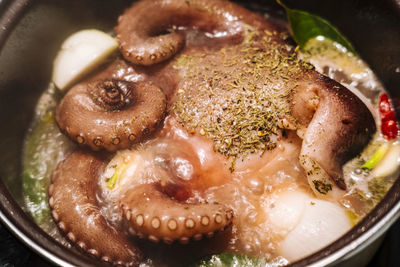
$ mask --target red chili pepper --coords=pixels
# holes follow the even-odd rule
[[[379,109],[381,117],[381,121],[382,120],[392,119],[395,120],[394,112],[392,110],[391,105],[388,98],[387,94],[383,93],[380,97]]]
[[[383,135],[387,140],[391,140],[397,138],[399,129],[398,128],[396,119],[388,97],[385,93],[380,96],[379,111],[380,111],[381,123],[381,131]]]

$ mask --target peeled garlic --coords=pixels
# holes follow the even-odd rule
[[[118,47],[117,41],[109,35],[101,31],[93,29],[86,30],[83,30],[76,33],[67,38],[63,43],[61,49],[54,62],[53,71],[53,77],[52,79],[55,84],[60,90],[64,90],[70,86],[80,78],[99,65],[113,53]]]

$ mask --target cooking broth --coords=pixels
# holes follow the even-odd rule
[[[102,214],[118,229],[122,228],[116,203],[119,195],[123,195],[127,191],[126,185],[147,183],[159,180],[159,165],[169,169],[174,165],[174,170],[181,179],[189,181],[193,195],[182,193],[183,200],[192,203],[199,201],[226,203],[234,210],[236,217],[231,229],[226,232],[218,233],[215,239],[204,240],[185,245],[152,244],[145,240],[137,241],[140,248],[144,250],[147,257],[143,265],[155,266],[187,263],[205,255],[223,253],[243,254],[266,259],[273,266],[281,266],[307,255],[328,243],[317,243],[304,244],[305,248],[314,247],[310,250],[300,251],[301,255],[292,252],[291,241],[300,224],[315,226],[316,221],[304,222],[304,216],[313,220],[329,221],[333,217],[338,218],[337,227],[327,226],[332,231],[323,239],[329,243],[342,235],[353,225],[363,218],[383,197],[393,182],[398,172],[392,173],[387,177],[374,177],[372,173],[361,168],[364,162],[368,161],[380,145],[387,142],[378,131],[368,147],[357,157],[349,162],[343,167],[345,181],[348,186],[346,191],[339,191],[328,199],[322,200],[316,198],[307,181],[305,172],[298,159],[301,147],[301,139],[292,131],[285,132],[283,137],[277,138],[273,148],[262,153],[249,153],[244,157],[234,161],[214,151],[211,143],[202,132],[191,132],[181,125],[176,115],[170,114],[166,118],[162,127],[153,138],[128,150],[118,151],[108,165],[104,174],[99,181],[99,200],[102,204]],[[61,98],[60,94],[51,82],[40,99],[36,108],[36,115],[29,134],[26,139],[23,163],[24,167],[23,177],[26,206],[38,225],[56,239],[64,244],[69,244],[60,234],[50,214],[47,193],[51,175],[59,163],[78,147],[60,132],[54,120],[55,109]],[[348,52],[342,47],[319,36],[309,44],[308,53],[303,53],[302,57],[311,63],[322,73],[343,84],[363,100],[377,121],[379,121],[379,96],[384,90],[372,72],[362,60]],[[131,170],[124,171],[115,187],[108,189],[108,182],[121,164],[131,164]],[[197,168],[201,169],[204,180],[191,179]],[[326,213],[321,213],[319,218],[313,213],[315,208],[330,210]],[[165,167],[166,157],[169,165]],[[179,57],[176,62],[183,62]],[[177,151],[175,155],[169,151]],[[396,139],[392,144],[397,145]]]

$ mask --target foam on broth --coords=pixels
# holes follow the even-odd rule
[[[157,179],[157,173],[151,170],[156,169],[157,159],[165,157],[161,148],[187,146],[193,153],[184,157],[179,153],[168,155],[177,164],[181,177],[190,179],[190,174],[193,168],[200,168],[205,174],[202,180],[192,181],[191,185],[194,192],[199,192],[186,201],[204,201],[226,203],[234,210],[236,215],[232,230],[227,233],[219,234],[215,240],[205,240],[184,246],[177,244],[171,246],[150,244],[145,241],[139,241],[139,245],[150,256],[144,265],[158,265],[168,256],[168,264],[177,264],[174,258],[180,258],[178,262],[187,262],[206,254],[228,252],[266,258],[274,265],[284,265],[298,256],[287,254],[287,258],[283,257],[285,240],[301,221],[302,213],[277,221],[277,216],[290,214],[279,209],[287,209],[286,203],[293,201],[287,198],[287,194],[296,195],[309,206],[326,204],[312,200],[315,198],[309,186],[303,169],[300,165],[298,158],[302,141],[296,134],[289,132],[277,142],[277,147],[262,154],[249,155],[245,159],[236,161],[235,172],[229,171],[231,161],[212,151],[212,143],[199,133],[193,134],[189,133],[178,124],[173,116],[168,116],[162,129],[154,139],[142,144],[130,151],[118,152],[113,160],[118,163],[120,157],[135,156],[139,167],[127,175],[136,179],[128,183],[145,183]],[[39,101],[31,131],[25,142],[24,163],[24,187],[27,209],[42,228],[59,241],[68,244],[58,232],[49,212],[47,193],[50,176],[59,162],[65,158],[76,146],[60,133],[54,121],[54,112],[60,97],[51,83]],[[311,62],[319,71],[345,85],[364,101],[377,120],[377,111],[378,97],[384,90],[371,71],[362,60],[349,53],[338,45],[319,37],[309,44],[308,53],[302,55],[304,59]],[[383,188],[379,192],[371,191],[370,182],[375,179],[360,169],[360,162],[365,162],[374,152],[378,145],[386,141],[377,133],[369,147],[358,157],[352,160],[344,166],[344,173],[348,191],[338,193],[330,201],[348,216],[349,225],[356,223],[376,205],[393,182],[395,174],[382,180]],[[109,167],[99,183],[104,190],[98,195],[103,204],[102,212],[115,227],[119,227],[119,217],[113,197],[114,192],[106,189],[105,183],[113,172],[113,167]],[[332,241],[348,229],[344,228]],[[191,166],[195,160],[199,166]],[[41,162],[40,167],[34,164]]]

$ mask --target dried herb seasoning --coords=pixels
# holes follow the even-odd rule
[[[298,60],[296,51],[283,43],[278,34],[267,31],[262,32],[249,28],[242,43],[234,46],[224,48],[206,55],[202,53],[188,55],[182,54],[175,59],[174,68],[181,70],[182,77],[177,95],[178,98],[172,109],[181,124],[193,133],[197,132],[213,140],[214,144],[214,150],[228,157],[242,158],[251,153],[256,153],[274,149],[277,141],[280,137],[279,121],[285,118],[293,119],[290,114],[290,99],[292,91],[298,86],[297,81],[298,77],[313,66]]]

